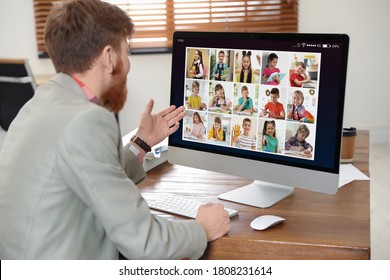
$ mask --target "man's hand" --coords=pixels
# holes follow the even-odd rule
[[[212,241],[217,239],[221,237],[227,233],[230,229],[230,221],[228,213],[224,208],[223,204],[215,204],[210,203],[200,206],[198,212],[196,216],[196,220],[202,225],[206,232],[208,241]]]
[[[146,104],[145,109],[141,115],[139,126],[136,135],[147,143],[151,147],[159,143],[167,137],[176,131],[179,127],[179,122],[184,116],[184,105],[177,108],[173,105],[162,111],[156,114],[152,114],[154,103],[152,99]]]

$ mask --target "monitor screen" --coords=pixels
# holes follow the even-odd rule
[[[268,207],[292,193],[294,188],[301,188],[324,193],[333,194],[337,192],[340,157],[341,138],[349,38],[343,34],[312,34],[204,32],[175,32],[173,39],[171,103],[178,106],[185,105],[185,116],[179,131],[169,137],[168,160],[173,163],[246,177],[256,180],[250,188],[239,190],[226,194],[221,194],[219,198],[261,207]],[[269,200],[258,196],[275,196],[274,192],[281,192],[278,198]],[[264,188],[260,194],[253,194]]]

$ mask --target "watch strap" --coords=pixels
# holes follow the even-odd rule
[[[151,151],[151,147],[144,141],[140,138],[137,136],[135,135],[131,137],[130,141],[134,142],[136,144],[146,152],[144,153],[147,153]]]

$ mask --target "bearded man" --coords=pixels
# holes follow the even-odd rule
[[[183,107],[171,106],[159,113],[152,115],[153,99],[145,106],[136,135],[123,147],[119,128],[114,114],[121,110],[126,100],[126,78],[130,68],[129,53],[129,41],[133,32],[132,20],[120,8],[98,0],[71,0],[56,2],[48,18],[45,31],[45,43],[57,73],[47,84],[39,86],[34,96],[20,111],[8,130],[0,155],[0,259],[118,259],[119,252],[128,259],[165,259],[200,258],[209,242],[223,236],[230,228],[228,215],[221,204],[209,204],[201,207],[195,220],[171,221],[152,215],[135,184],[145,176],[142,164],[143,158],[150,148],[178,129],[180,120],[184,117]]]

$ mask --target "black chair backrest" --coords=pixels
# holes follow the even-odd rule
[[[25,103],[33,97],[36,87],[36,85],[27,61],[23,59],[0,59],[0,126],[7,131],[11,123]]]

